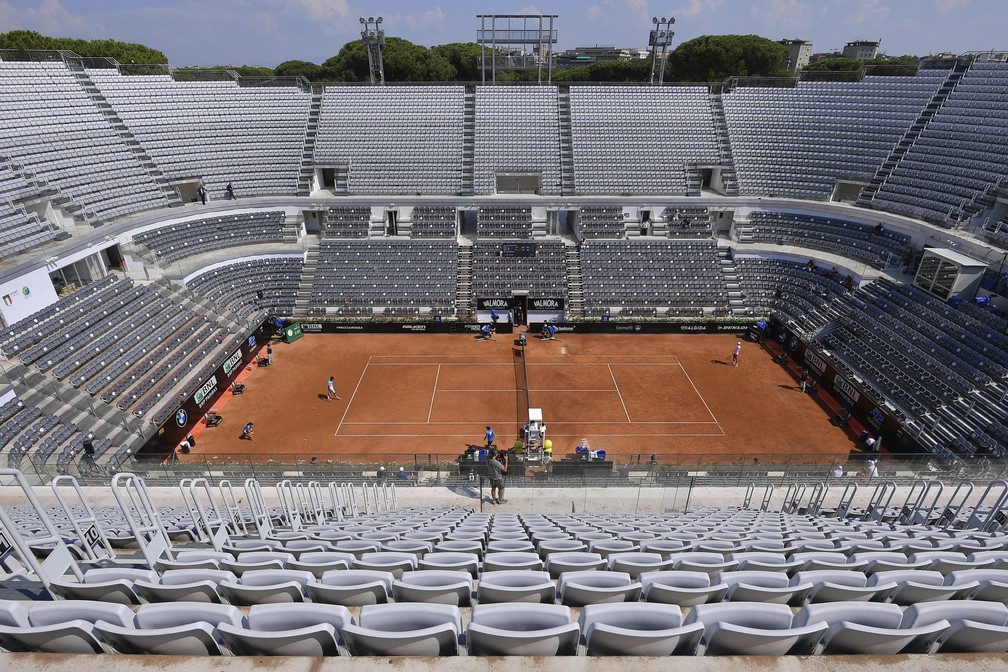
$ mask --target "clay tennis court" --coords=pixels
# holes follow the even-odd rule
[[[222,400],[218,407],[225,420],[219,427],[202,431],[191,459],[248,457],[252,459],[377,461],[388,455],[454,458],[470,444],[481,444],[486,424],[496,429],[498,446],[512,446],[531,407],[541,407],[556,458],[572,451],[584,439],[619,462],[654,455],[667,462],[679,454],[686,460],[747,461],[805,454],[825,460],[846,457],[854,445],[845,430],[834,427],[814,398],[798,391],[794,379],[756,344],[744,341],[739,368],[728,365],[737,338],[727,335],[565,335],[555,342],[529,338],[524,357],[513,336],[499,334],[494,341],[477,341],[470,335],[308,335],[292,344],[274,343],[275,365],[245,372],[246,393]],[[332,374],[340,400],[326,401],[326,380]],[[239,440],[242,425],[254,421],[255,441]]]

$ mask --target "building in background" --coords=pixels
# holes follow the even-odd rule
[[[878,57],[880,48],[880,41],[867,41],[861,40],[847,43],[842,52],[842,57],[846,58],[850,58],[862,61],[868,61]]]
[[[788,50],[788,56],[785,68],[792,73],[796,73],[809,64],[812,51],[813,43],[809,41],[797,39],[783,39],[778,42]]]
[[[620,48],[612,46],[596,46],[580,46],[555,54],[555,64],[557,68],[565,68],[588,65],[598,62],[607,61],[622,61],[644,59],[649,58],[649,50],[639,48]]]

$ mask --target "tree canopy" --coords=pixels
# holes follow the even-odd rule
[[[161,52],[141,44],[119,42],[111,39],[87,40],[69,38],[54,38],[45,36],[33,31],[15,30],[5,33],[0,33],[0,49],[23,50],[64,50],[71,51],[83,57],[110,57],[121,63],[168,63],[167,57]]]
[[[834,72],[858,71],[864,68],[865,74],[878,75],[899,75],[914,76],[918,70],[916,57],[910,56],[902,56],[894,59],[877,58],[864,62],[852,58],[834,57],[820,60],[805,67],[802,71],[815,72],[825,71]]]
[[[754,35],[714,35],[695,38],[679,45],[667,58],[665,81],[712,82],[720,81],[730,77],[785,77],[789,75],[784,68],[788,53],[784,46],[771,40]]]
[[[447,58],[431,49],[415,44],[401,38],[389,37],[382,48],[385,80],[389,82],[456,81],[457,71]],[[336,81],[351,82],[362,82],[369,81],[369,67],[366,47],[360,40],[346,43],[337,55],[325,61],[322,65],[334,74]]]
[[[668,54],[664,80],[670,82],[718,82],[730,77],[788,77],[784,67],[787,56],[786,48],[774,41],[754,35],[714,35],[700,37],[684,42]],[[397,37],[388,37],[382,49],[386,82],[468,82],[481,80],[480,62],[481,46],[472,42],[454,42],[428,48]],[[319,64],[301,60],[287,60],[273,68],[243,65],[183,68],[191,77],[199,78],[198,70],[232,70],[243,76],[302,77],[312,82],[369,82],[367,50],[360,39],[345,43],[337,54]],[[162,52],[143,45],[107,40],[87,40],[47,37],[33,31],[16,30],[0,34],[0,49],[25,50],[68,50],[85,57],[110,57],[124,64],[165,64],[168,60]],[[553,70],[553,79],[558,82],[647,82],[650,78],[650,58],[620,61],[599,61],[589,65]],[[878,59],[864,63],[853,59],[833,58],[823,60],[806,67],[809,72],[857,72],[866,66],[869,74],[913,75],[917,69],[916,59],[910,55],[895,59]],[[533,74],[499,68],[496,73],[497,82],[533,79]]]

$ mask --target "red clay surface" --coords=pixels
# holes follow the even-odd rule
[[[835,457],[845,459],[854,446],[847,432],[830,424],[828,415],[812,396],[798,392],[794,378],[757,344],[743,341],[739,368],[728,364],[737,338],[725,335],[566,335],[555,342],[529,338],[526,350],[529,394],[526,401],[522,357],[512,335],[498,335],[495,341],[476,341],[469,335],[308,335],[293,344],[274,343],[275,365],[246,372],[246,392],[216,405],[225,419],[219,427],[199,432],[198,446],[187,459],[249,459],[377,461],[387,455],[433,455],[452,460],[470,444],[482,444],[486,424],[494,426],[500,446],[513,446],[530,407],[541,408],[555,456],[571,453],[583,438],[618,461],[656,454],[661,461],[739,461],[792,459],[807,454],[828,462]],[[325,401],[326,381],[332,374],[340,400]],[[240,440],[241,427],[254,421],[255,441]]]

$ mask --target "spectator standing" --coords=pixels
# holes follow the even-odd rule
[[[207,192],[205,186],[201,184],[197,191],[198,196],[202,204],[206,206],[207,200]]]
[[[491,486],[491,502],[495,504],[503,504],[507,501],[504,497],[504,478],[507,471],[507,455],[494,448],[490,450],[487,462],[487,471]]]
[[[227,199],[231,200],[235,200],[236,198],[233,188],[233,185],[230,183],[228,183],[225,189],[225,194]]]

